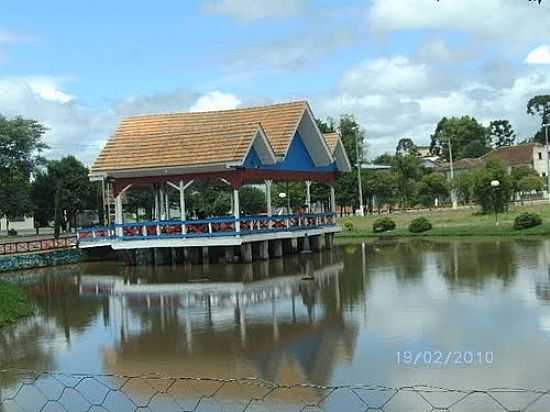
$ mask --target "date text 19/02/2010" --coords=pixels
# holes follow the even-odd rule
[[[494,353],[490,351],[413,351],[408,350],[396,352],[396,360],[398,366],[425,366],[429,367],[448,366],[481,366],[492,365],[494,362]]]

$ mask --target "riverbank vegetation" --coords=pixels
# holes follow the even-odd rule
[[[368,237],[391,236],[407,237],[414,236],[514,236],[541,235],[550,235],[550,204],[539,204],[538,205],[510,206],[507,212],[498,215],[499,224],[497,226],[495,214],[481,214],[479,207],[463,208],[456,210],[449,209],[427,210],[411,212],[393,213],[389,215],[396,224],[396,229],[381,234],[373,232],[373,223],[382,216],[376,214],[365,217],[356,216],[339,219],[339,225],[352,229],[345,230],[337,236],[342,237]],[[542,224],[526,229],[520,230],[514,229],[514,221],[517,216],[525,212],[530,213],[535,213],[542,218]],[[410,223],[419,217],[427,217],[432,225],[432,229],[421,233],[410,233],[409,228]],[[344,222],[351,222],[351,224],[344,225]]]
[[[0,328],[21,318],[32,314],[32,306],[25,295],[21,288],[13,284],[0,280]]]

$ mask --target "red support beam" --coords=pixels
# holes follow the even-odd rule
[[[113,179],[113,196],[117,196],[123,188],[130,184],[134,187],[150,186],[154,184],[160,184],[169,181],[180,181],[218,179],[222,178],[228,181],[235,190],[246,183],[262,183],[266,180],[281,181],[301,181],[332,182],[336,180],[338,172],[309,172],[256,169],[236,169],[221,172],[198,173],[181,175],[156,176],[129,178],[123,178]]]

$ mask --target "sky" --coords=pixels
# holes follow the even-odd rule
[[[73,154],[90,166],[120,119],[134,114],[215,110],[304,99],[308,100],[317,118],[338,117],[342,114],[352,114],[366,131],[369,158],[387,151],[393,152],[399,138],[410,137],[418,144],[427,144],[440,117],[472,115],[486,125],[494,119],[510,119],[520,141],[533,135],[541,121],[526,114],[526,103],[533,95],[550,94],[550,1],[539,4],[525,0],[306,0],[137,0],[53,1],[2,0],[0,7],[0,113],[8,118],[18,115],[39,120],[47,126],[48,158]]]

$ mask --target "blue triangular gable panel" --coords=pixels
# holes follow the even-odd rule
[[[276,164],[275,169],[281,170],[298,171],[335,171],[335,163],[327,166],[319,167],[316,166],[307,149],[299,133],[296,133],[292,141],[286,156],[282,161]]]
[[[247,168],[258,168],[262,167],[262,163],[254,147],[251,147],[251,148],[244,162],[244,167]]]
[[[286,156],[283,160],[278,166],[282,169],[289,170],[312,170],[316,169],[315,163],[313,161],[299,133],[296,133],[293,139],[289,148]]]
[[[315,171],[317,172],[336,171],[336,163],[321,167],[316,167],[299,133],[296,133],[292,141],[286,156],[282,161],[278,162],[274,165],[263,165],[261,160],[255,148],[252,146],[244,162],[243,167],[251,169],[258,168],[266,170],[304,171]]]

